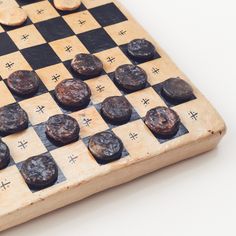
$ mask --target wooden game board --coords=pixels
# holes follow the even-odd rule
[[[16,102],[27,111],[30,121],[30,127],[23,132],[7,136],[1,139],[10,147],[12,158],[10,166],[0,172],[0,231],[24,222],[108,188],[130,181],[140,176],[214,148],[225,133],[225,124],[216,111],[199,91],[174,64],[158,45],[118,2],[110,0],[84,0],[79,10],[73,13],[58,12],[53,6],[52,1],[20,0],[0,0],[0,7],[19,5],[27,12],[29,19],[23,27],[13,28],[0,26],[0,107]],[[78,52],[90,52],[98,56],[104,62],[104,72],[102,76],[86,81],[92,91],[92,101],[88,108],[75,112],[69,112],[61,109],[54,99],[54,88],[63,79],[77,77],[70,67],[70,61]],[[147,73],[149,83],[146,89],[129,94],[122,93],[113,82],[113,72],[120,64],[133,63],[138,64],[129,57],[126,52],[127,43],[136,38],[145,38],[156,44],[157,52],[154,59],[148,62],[139,64]],[[22,162],[28,158],[43,153],[52,156],[58,165],[60,170],[59,178],[56,184],[44,190],[32,192],[25,183],[19,171]],[[79,121],[81,128],[80,141],[63,147],[57,147],[48,141],[44,132],[44,123],[51,116],[59,113],[68,113]],[[87,148],[88,138],[95,133],[109,129],[120,137],[125,147],[122,158],[118,161],[105,165],[99,165],[89,152]],[[182,125],[176,136],[169,140],[158,139],[150,131],[143,122],[143,118],[148,110],[161,105],[166,105],[173,108],[181,117]],[[119,126],[112,126],[106,123],[102,118],[99,110],[100,104],[106,97],[121,94],[127,97],[133,107],[134,113],[130,123]],[[5,80],[12,72],[23,69],[35,70],[41,79],[40,89],[36,96],[28,99],[22,99],[11,94],[6,85]],[[194,88],[194,96],[191,101],[180,104],[170,104],[161,95],[162,82],[171,77],[179,77],[189,82]]]

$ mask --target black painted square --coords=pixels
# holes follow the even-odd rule
[[[0,33],[0,56],[14,52],[18,50],[17,46],[15,44],[8,35],[7,33]]]
[[[40,0],[17,0],[17,3],[21,6],[22,6],[35,3],[38,2],[42,1]]]
[[[188,102],[196,99],[196,97],[194,94],[189,100],[185,101],[187,100],[183,101],[175,101],[167,99],[163,94],[162,90],[163,88],[163,83],[158,83],[160,84],[157,84],[151,87],[153,87],[153,88],[156,92],[162,99],[168,107],[172,107]]]
[[[90,53],[95,53],[109,49],[117,46],[116,44],[103,28],[99,28],[101,29],[98,29],[83,33],[78,35],[78,37],[82,43],[83,43]]]
[[[61,62],[59,58],[53,50],[48,44],[45,44],[41,45],[25,49],[24,48],[21,52],[22,54],[34,70],[52,65]]]
[[[47,42],[49,42],[64,38],[74,35],[74,33],[64,20],[62,17],[58,17],[56,18],[41,22],[35,24],[36,27]]]
[[[18,27],[20,26],[10,26],[2,25],[3,29],[6,31],[10,31],[16,29],[20,28]],[[24,27],[25,26],[33,24],[32,23],[32,22],[28,17],[27,20],[19,27]]]
[[[146,60],[147,61],[143,60],[145,61],[138,61],[134,59],[134,58],[129,55],[128,50],[128,44],[123,44],[125,45],[121,45],[119,46],[120,48],[123,52],[129,59],[132,63],[132,64],[137,65],[141,64],[143,63],[148,61]],[[160,58],[161,58],[161,57],[157,51],[156,50],[154,57],[150,60],[148,60],[149,61],[154,60]]]
[[[103,27],[118,23],[128,20],[127,19],[125,16],[118,8],[114,3],[110,3],[108,4],[93,8],[89,10],[93,16],[98,22]]]

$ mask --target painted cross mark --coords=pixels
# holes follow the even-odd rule
[[[73,154],[68,157],[69,163],[74,164],[76,163],[78,156],[74,156]]]
[[[39,15],[43,13],[44,13],[44,9],[38,9],[37,11],[36,9],[36,13]]]
[[[140,101],[142,102],[144,106],[146,106],[150,104],[150,99],[146,98],[144,98]]]
[[[59,80],[61,76],[57,74],[56,74],[51,77],[52,81],[56,82],[55,83]]]
[[[9,62],[5,64],[5,66],[7,69],[11,69],[14,65],[14,63],[13,62]]]
[[[98,85],[96,87],[97,92],[101,92],[100,93],[104,91],[105,87],[106,86]]]
[[[86,20],[78,20],[79,25],[81,26],[85,24],[86,22]]]
[[[28,40],[29,36],[29,34],[24,34],[23,36],[22,34],[21,40],[25,40],[24,41]]]
[[[190,118],[196,121],[198,120],[198,113],[196,112],[191,111],[187,114],[191,117]]]
[[[156,67],[153,67],[152,69],[152,73],[156,75],[158,75],[160,71],[161,70]]]
[[[121,30],[121,32],[120,30],[118,34],[121,36],[123,36],[128,32],[126,30]]]
[[[65,51],[70,53],[70,51],[71,53],[73,49],[72,46],[69,45],[65,47]]]
[[[88,118],[85,118],[83,119],[83,123],[86,127],[90,127],[90,126],[92,119]]]
[[[7,190],[8,187],[9,189],[11,182],[6,179],[5,180],[0,182],[0,189],[3,191]]]
[[[36,111],[37,113],[44,114],[44,112],[45,106],[39,106],[41,105],[37,106]]]
[[[129,133],[129,135],[130,139],[134,141],[135,140],[138,138],[138,134],[136,133]]]
[[[17,147],[21,149],[22,149],[22,150],[27,148],[28,141],[22,140],[23,141],[18,141],[18,145],[19,144]]]
[[[107,62],[111,64],[115,62],[116,59],[113,57],[107,57]]]

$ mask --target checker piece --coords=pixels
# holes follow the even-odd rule
[[[81,4],[81,0],[54,0],[54,5],[58,10],[67,11],[73,11],[79,8]]]
[[[0,141],[0,170],[6,168],[10,162],[10,152],[8,147],[4,142]]]

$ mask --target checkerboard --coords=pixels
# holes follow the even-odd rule
[[[28,130],[1,138],[9,146],[11,153],[11,164],[5,169],[0,171],[0,231],[24,222],[108,188],[130,181],[138,177],[166,166],[207,151],[215,147],[225,132],[224,122],[215,110],[200,92],[175,65],[161,48],[118,2],[110,0],[83,0],[80,8],[73,12],[63,12],[55,9],[51,0],[38,1],[34,0],[0,0],[0,8],[12,6],[20,6],[28,13],[28,20],[23,26],[14,28],[0,25],[0,106],[17,103],[28,113],[30,122]],[[63,79],[79,77],[70,67],[71,59],[79,52],[90,53],[94,54],[101,59],[104,64],[104,70],[101,76],[85,81],[91,89],[92,93],[91,102],[87,108],[77,111],[71,111],[63,110],[57,103],[54,96],[54,88]],[[43,190],[32,192],[24,181],[19,170],[23,161],[38,154],[43,154],[51,156],[59,166],[59,177],[57,182],[52,186]],[[81,128],[80,138],[77,142],[61,147],[54,146],[47,138],[44,131],[45,123],[50,116],[63,113],[69,114],[77,120]],[[162,139],[155,137],[142,120],[147,111],[157,106],[168,106],[175,110],[181,118],[181,125],[178,133],[172,139]],[[89,137],[94,134],[106,130],[113,132],[123,141],[125,149],[120,160],[101,166],[90,153],[87,147]],[[137,64],[148,73],[148,84],[145,89],[128,94],[119,90],[113,81],[115,69],[121,65],[130,63]],[[106,123],[100,113],[101,102],[106,98],[115,95],[124,95],[133,107],[133,114],[130,122],[124,125],[116,126]],[[13,71],[24,70],[34,70],[40,78],[40,89],[34,97],[24,99],[14,95],[10,92],[6,84],[6,80]],[[170,77],[180,77],[192,85],[194,89],[194,95],[188,102],[172,104],[162,96],[162,83]],[[127,53],[127,44],[132,40],[138,38],[145,38],[151,41],[156,47],[157,51],[153,60],[143,63],[135,62]]]

